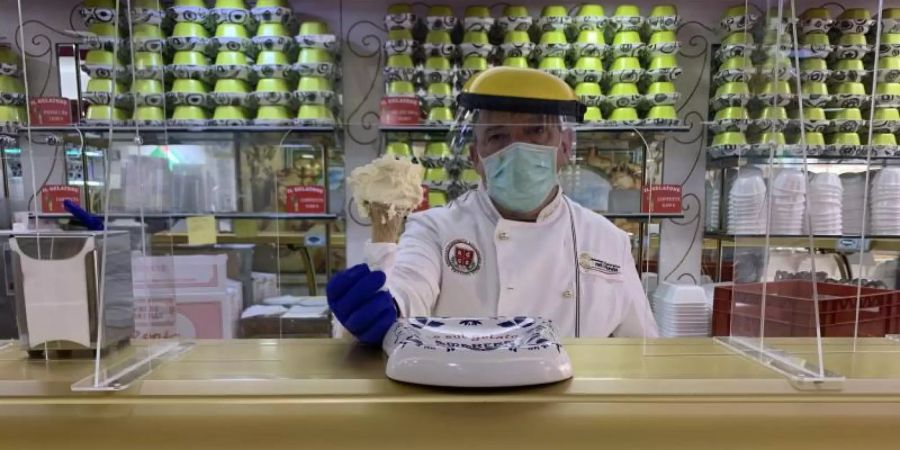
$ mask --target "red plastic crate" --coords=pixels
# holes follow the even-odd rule
[[[815,306],[811,281],[790,280],[766,283],[765,322],[765,337],[806,337],[815,336]],[[717,336],[731,335],[748,336],[758,336],[762,313],[763,283],[717,287],[714,295],[713,334]],[[840,337],[853,336],[855,327],[857,300],[857,287],[852,285],[817,283],[819,299],[819,323],[822,337]],[[880,337],[886,334],[900,333],[900,291],[863,287],[860,292],[859,303],[859,336]]]

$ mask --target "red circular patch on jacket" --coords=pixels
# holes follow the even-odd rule
[[[481,265],[481,256],[479,250],[471,243],[465,240],[459,239],[450,242],[446,247],[444,258],[446,263],[451,270],[457,273],[464,274],[472,274],[478,271]]]

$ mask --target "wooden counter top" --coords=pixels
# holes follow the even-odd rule
[[[174,360],[165,362],[115,397],[260,395],[330,397],[347,395],[378,398],[395,397],[392,402],[419,396],[452,398],[455,392],[401,384],[385,379],[384,356],[379,349],[366,348],[344,340],[309,339],[305,340],[257,340],[199,341],[188,351]],[[565,342],[576,372],[574,379],[563,383],[517,391],[516,396],[567,397],[610,395],[797,395],[807,397],[809,393],[798,391],[781,375],[735,353],[710,339],[663,339],[644,342],[639,339],[584,339]],[[900,397],[900,343],[882,339],[860,339],[856,353],[850,352],[851,340],[833,339],[825,344],[826,368],[847,378],[843,388],[828,395],[844,396],[876,394]],[[70,384],[93,373],[93,361],[30,361],[13,345],[0,352],[0,397],[45,396],[72,396]],[[815,347],[806,340],[782,339],[771,343],[796,355],[815,361]],[[115,362],[144,347],[147,343],[137,343],[108,357],[105,361]],[[493,393],[485,391],[488,401]]]
[[[265,340],[201,341],[177,359],[165,362],[125,391],[110,393],[71,393],[70,384],[93,372],[90,361],[26,361],[16,348],[0,352],[0,448],[138,449],[168,446],[174,449],[389,448],[499,448],[744,449],[783,448],[800,449],[893,448],[900,432],[900,344],[882,339],[861,340],[854,354],[849,340],[829,340],[826,345],[826,368],[847,377],[842,389],[817,392],[796,390],[784,377],[708,339],[654,340],[607,339],[570,341],[565,344],[574,364],[574,380],[535,388],[492,390],[450,390],[399,384],[385,378],[382,352],[339,340]],[[789,339],[771,342],[798,355],[815,354],[810,342]],[[122,359],[142,345],[137,344],[114,355]]]

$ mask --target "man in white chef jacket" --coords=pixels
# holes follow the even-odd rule
[[[573,120],[584,112],[571,88],[554,76],[533,69],[489,68],[469,81],[459,98],[460,118],[456,132],[469,144],[469,154],[483,181],[481,188],[464,194],[446,206],[410,215],[401,234],[402,220],[388,218],[383,207],[372,205],[373,235],[365,250],[368,265],[358,265],[334,277],[328,287],[329,304],[338,320],[362,342],[378,345],[397,316],[537,316],[551,319],[562,336],[595,337],[655,337],[659,333],[636,270],[628,236],[607,219],[576,204],[562,194],[557,177],[560,168],[567,164],[574,150]]]

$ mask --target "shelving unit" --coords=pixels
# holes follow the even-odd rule
[[[141,219],[154,220],[167,219],[178,220],[193,217],[212,216],[219,220],[251,219],[260,220],[296,220],[319,221],[325,222],[337,220],[338,216],[334,214],[273,213],[265,212],[249,212],[217,213],[213,212],[205,213],[180,213],[176,212],[168,213],[135,213],[111,213],[107,215],[111,219]],[[35,216],[39,219],[66,219],[71,218],[71,215],[64,213],[40,213]],[[97,212],[97,216],[103,216],[103,213]],[[34,213],[29,216],[35,217]]]
[[[334,237],[340,235],[340,245],[347,243],[338,223],[343,219],[331,209],[329,167],[331,158],[342,156],[342,129],[338,126],[215,126],[187,127],[127,125],[101,126],[81,125],[21,127],[8,135],[20,149],[31,137],[33,151],[42,152],[41,145],[65,145],[71,154],[59,158],[62,164],[80,164],[81,179],[71,180],[66,169],[66,184],[82,188],[86,210],[101,217],[104,211],[92,207],[108,175],[99,173],[96,180],[87,168],[90,164],[102,166],[107,154],[119,154],[125,146],[170,145],[206,146],[198,151],[207,152],[219,142],[227,144],[234,159],[233,189],[237,196],[234,200],[237,210],[222,212],[192,209],[186,205],[171,208],[178,212],[139,212],[133,208],[124,210],[113,203],[113,211],[107,215],[110,220],[135,220],[173,225],[177,221],[191,217],[212,216],[218,221],[250,220],[255,221],[287,221],[277,232],[261,230],[253,236],[218,233],[217,241],[224,244],[257,243],[300,249],[309,267],[313,268],[310,246],[324,249],[324,272],[327,280],[333,270],[332,250],[336,243]],[[325,210],[321,213],[293,213],[277,211],[259,211],[254,209],[265,208],[266,203],[250,205],[242,184],[242,162],[246,156],[242,154],[252,146],[276,147],[275,157],[267,162],[287,170],[300,152],[307,155],[310,161],[318,161],[319,174],[317,182],[325,191]],[[324,224],[314,245],[305,232],[299,232],[289,223]],[[64,213],[40,213],[35,216],[40,219],[65,221],[72,217]],[[168,239],[167,245],[186,244],[186,234],[183,239]],[[153,232],[150,242],[163,243],[156,235],[170,232]],[[276,196],[268,200],[270,208],[283,200]],[[308,269],[307,284],[316,281],[312,269]],[[235,229],[235,223],[225,223],[219,230]],[[259,240],[261,234],[272,238]],[[245,187],[255,192],[258,187]],[[174,196],[170,201],[179,202]]]
[[[303,232],[297,232],[287,231],[278,233],[272,232],[261,232],[253,236],[240,236],[233,233],[219,233],[218,238],[219,242],[225,244],[276,244],[298,246],[304,246],[307,241],[308,234]],[[150,241],[154,244],[170,245],[177,244],[186,244],[188,240],[187,232],[161,232],[154,235]],[[342,246],[346,245],[346,233],[334,233],[332,236],[332,244],[338,246]]]
[[[712,44],[710,53],[718,56],[709,60],[710,90],[711,103],[708,115],[707,144],[711,146],[714,136],[714,118],[717,111],[724,106],[745,106],[751,120],[742,124],[723,122],[720,127],[727,126],[729,131],[742,131],[746,137],[747,145],[724,147],[729,153],[740,152],[740,156],[721,156],[715,152],[706,158],[706,167],[712,176],[707,178],[707,196],[716,195],[714,202],[707,198],[706,207],[707,214],[713,214],[717,221],[704,224],[704,240],[703,249],[709,259],[715,258],[715,273],[721,275],[725,256],[731,249],[794,249],[824,253],[838,254],[845,263],[845,275],[850,272],[849,258],[864,252],[900,253],[900,236],[864,235],[796,235],[732,234],[725,232],[728,218],[729,187],[726,178],[745,167],[756,166],[767,176],[767,189],[771,191],[772,177],[780,168],[803,169],[808,166],[810,172],[856,172],[900,165],[900,156],[867,156],[869,148],[861,138],[862,144],[840,149],[844,154],[838,154],[832,146],[823,146],[804,158],[802,146],[798,144],[799,124],[794,115],[787,115],[788,123],[766,123],[762,108],[772,106],[785,107],[788,111],[799,106],[811,108],[809,101],[805,102],[795,83],[799,75],[804,84],[810,81],[828,82],[833,86],[837,81],[828,74],[820,80],[802,79],[802,72],[812,72],[795,65],[795,55],[803,61],[814,57],[829,61],[836,60],[828,51],[821,55],[801,51],[799,55],[789,52],[785,62],[795,74],[785,71],[775,72],[781,62],[772,56],[775,43],[763,38],[764,33],[775,33],[774,23],[787,23],[791,19],[771,17],[772,11],[764,14],[748,32],[756,39],[752,50],[739,51],[743,44]],[[742,104],[725,96],[716,98],[715,93],[719,86],[716,75],[722,51],[730,57],[749,57],[753,69],[742,79],[735,73],[723,73],[719,80],[724,82],[739,81],[747,82],[752,91]],[[786,144],[775,148],[774,156],[770,157],[766,147],[753,145],[764,132],[785,132]],[[782,95],[786,100],[776,100],[774,86],[769,92],[757,92],[762,81],[776,81],[789,82],[791,93]],[[857,106],[831,102],[814,105],[827,109],[859,107],[865,116],[870,110],[867,102]],[[790,29],[786,27],[782,45],[791,46]],[[876,47],[851,58],[860,59],[871,51],[882,51]],[[814,31],[798,28],[797,32],[800,37]],[[832,38],[831,44],[836,44],[836,38]],[[867,90],[871,80],[865,82]]]
[[[707,161],[707,168],[712,169],[722,169],[733,168],[749,164],[753,164],[757,165],[769,163],[769,158],[765,156],[732,156],[723,158],[709,158]],[[865,157],[825,156],[815,156],[806,158],[806,164],[813,165],[832,165],[836,164],[853,165],[864,165],[868,163]],[[773,159],[773,164],[777,166],[786,165],[803,165],[804,161],[802,157],[794,156],[778,156]],[[900,157],[872,157],[870,161],[874,166],[896,165],[900,165]]]
[[[580,125],[575,127],[576,133],[619,132],[664,133],[675,133],[686,132],[690,130],[690,125],[685,124],[667,127],[649,126],[638,126],[632,127],[630,126],[612,125]],[[429,125],[407,126],[387,126],[383,125],[378,128],[383,133],[446,133],[451,131],[452,125]]]
[[[839,266],[843,277],[850,278],[858,277],[853,272],[853,268],[848,259],[862,252],[879,252],[900,253],[900,236],[872,236],[866,235],[864,241],[862,236],[832,236],[814,235],[811,242],[809,236],[801,235],[771,235],[767,237],[763,235],[739,235],[707,232],[704,236],[703,252],[711,252],[714,256],[715,260],[711,262],[707,259],[702,265],[705,271],[709,272],[714,280],[720,281],[732,278],[725,276],[727,270],[733,270],[733,264],[726,261],[726,252],[729,248],[733,250],[754,248],[770,250],[775,249],[809,249],[812,241],[812,246],[819,254],[835,254],[840,262]],[[726,269],[727,262],[730,269]]]
[[[690,131],[690,125],[685,124],[670,126],[630,126],[610,124],[611,125],[581,125],[574,128],[577,133],[599,133],[622,132],[657,133],[682,133]]]
[[[236,126],[232,127],[214,126],[185,127],[165,126],[125,126],[121,125],[109,126],[83,125],[73,125],[71,126],[49,127],[22,127],[18,130],[18,134],[36,133],[75,133],[79,132],[104,133],[146,132],[150,133],[169,132],[173,133],[184,132],[212,132],[245,133],[283,132],[298,133],[320,133],[335,132],[341,128],[334,126],[309,127],[291,126]]]
[[[704,233],[703,251],[711,252],[715,259],[715,273],[721,276],[728,249],[748,249],[755,248],[767,250],[778,249],[807,249],[822,253],[833,253],[841,255],[846,263],[846,256],[862,253],[879,252],[900,253],[900,236],[867,234],[863,236],[854,234],[838,235],[808,235],[804,234],[790,235],[772,234],[768,236],[764,234],[733,234],[724,232],[727,221],[727,204],[728,198],[724,175],[719,181],[720,207],[718,227],[714,230],[707,228]],[[747,164],[768,165],[770,158],[733,157],[708,161],[708,170],[723,171],[738,168]],[[866,159],[839,157],[819,157],[809,158],[805,163],[811,166],[829,166],[836,165],[866,167]],[[793,157],[775,158],[769,169],[784,166],[801,166],[804,159]],[[900,163],[900,158],[872,158],[869,169]],[[850,274],[850,268],[848,264],[845,270]]]
[[[745,166],[753,165],[773,170],[783,167],[803,168],[804,164],[810,166],[810,170],[823,169],[834,166],[840,166],[844,168],[855,167],[857,171],[874,169],[900,164],[900,157],[873,157],[869,160],[863,157],[817,155],[806,158],[791,155],[777,156],[773,158],[762,156],[742,156],[721,158],[707,158],[707,170],[723,172],[716,182],[719,192],[719,210],[717,230],[705,229],[703,250],[715,254],[715,273],[721,275],[725,256],[727,249],[749,248],[812,249],[821,253],[834,253],[842,255],[851,255],[863,252],[881,252],[900,253],[900,236],[867,234],[863,236],[850,234],[844,235],[794,235],[734,234],[726,233],[728,192],[723,171],[738,169]],[[849,265],[845,270],[850,271]]]
[[[631,221],[648,221],[668,219],[680,219],[685,218],[683,214],[653,213],[610,213],[603,211],[594,211],[597,213],[602,215],[608,219],[623,219]]]
[[[812,235],[814,248],[825,251],[834,251],[842,253],[855,253],[862,249],[869,250],[900,251],[900,236],[885,236],[865,235],[866,246],[861,246],[863,236],[844,235],[840,236],[826,235]],[[711,242],[728,242],[730,246],[749,247],[765,247],[766,235],[740,235],[717,233],[706,233],[705,238]],[[768,239],[769,245],[775,247],[805,248],[809,246],[809,237],[805,235],[769,235]]]

